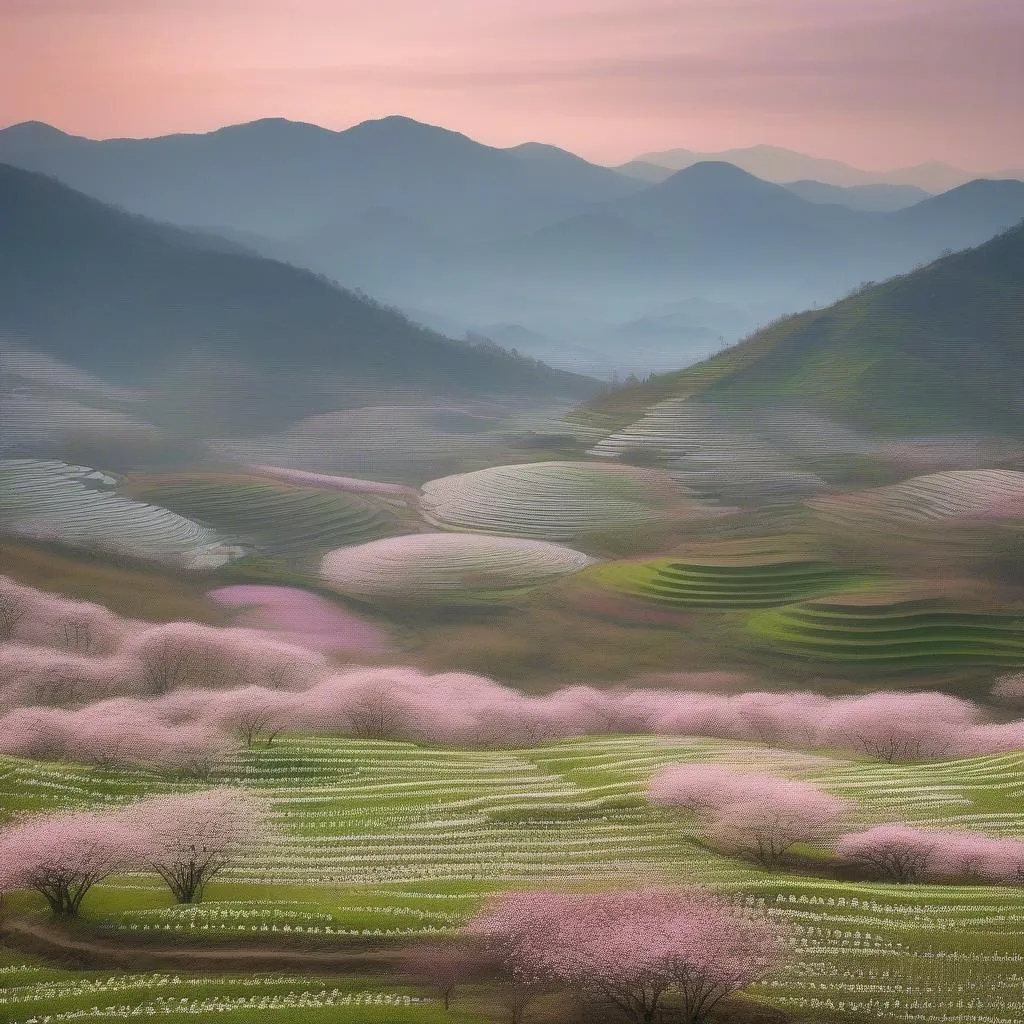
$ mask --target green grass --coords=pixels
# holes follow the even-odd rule
[[[843,603],[842,597],[831,600],[809,601],[751,615],[747,622],[748,629],[758,640],[786,653],[826,662],[846,662],[898,667],[954,663],[1011,667],[1024,664],[1024,623],[1019,616],[990,613],[950,611],[926,600],[894,600],[890,603]]]
[[[694,562],[670,557],[651,560],[622,562],[599,566],[586,573],[590,579],[601,585],[667,608],[702,608],[728,610],[777,606],[848,586],[860,578],[823,561],[804,559],[756,562],[750,564]]]
[[[207,524],[234,538],[250,541],[269,554],[290,555],[359,543],[401,531],[400,517],[386,502],[368,496],[299,486],[249,477],[208,474],[175,474],[135,478],[127,489],[132,496]]]
[[[0,1014],[6,1013],[12,1021],[77,1019],[66,1014],[99,1021],[158,1016],[161,1021],[197,1024],[204,1021],[252,1022],[256,1017],[291,1024],[313,1021],[346,1024],[390,1024],[403,1020],[415,1024],[435,1024],[440,1021],[463,1024],[482,1019],[454,1005],[452,1013],[445,1013],[439,1003],[425,994],[372,978],[329,979],[280,975],[197,977],[168,973],[104,973],[39,972],[30,968],[0,976],[6,987],[0,995]]]

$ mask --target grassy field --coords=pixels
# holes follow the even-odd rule
[[[777,650],[826,662],[864,663],[901,668],[953,663],[1014,667],[1024,663],[1024,619],[1019,615],[955,610],[933,599],[878,594],[846,594],[804,602],[753,614],[747,622],[751,633]]]
[[[125,938],[205,941],[274,940],[316,945],[349,941],[383,943],[450,934],[497,888],[541,886],[598,887],[630,881],[712,882],[793,925],[799,945],[793,966],[758,989],[772,1001],[800,1012],[829,1009],[896,1021],[1018,1024],[1024,973],[1018,939],[1024,919],[1024,891],[983,887],[901,886],[842,882],[766,873],[705,848],[688,821],[647,806],[642,797],[648,778],[665,763],[709,761],[807,779],[859,802],[858,821],[906,820],[925,825],[977,829],[1008,836],[1024,836],[1024,753],[913,765],[891,765],[827,753],[796,752],[708,739],[604,736],[513,751],[465,751],[320,736],[288,736],[269,750],[247,751],[224,766],[218,781],[251,787],[270,798],[280,835],[225,873],[198,908],[176,908],[153,878],[141,875],[110,880],[90,893],[84,908],[88,925]],[[153,776],[7,759],[0,770],[0,801],[11,810],[111,804],[171,786]],[[105,991],[102,999],[134,1006],[168,993],[138,977],[130,1000]],[[271,994],[224,983],[210,999],[262,998]],[[429,1004],[417,1004],[397,1011],[419,1020],[434,1020]],[[296,988],[276,1009],[288,1021]],[[304,982],[299,992],[337,989]],[[67,997],[100,1005],[92,992]],[[41,909],[27,896],[21,909]]]
[[[661,558],[652,560],[619,562],[598,567],[588,574],[589,578],[602,585],[663,607],[673,608],[744,609],[781,605],[848,586],[859,578],[823,561],[803,559],[760,560],[746,564],[698,562],[675,558]]]

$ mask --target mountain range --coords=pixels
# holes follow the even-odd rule
[[[453,341],[312,272],[262,257],[221,239],[160,224],[111,207],[39,174],[0,164],[0,331],[50,356],[117,383],[153,385],[195,360],[218,368],[226,389],[232,374],[261,373],[269,395],[287,378],[307,379],[319,386],[331,378],[353,384],[416,387],[432,393],[586,393],[594,383],[493,347]]]
[[[865,288],[826,308],[803,312],[760,330],[741,343],[698,364],[595,399],[588,407],[624,423],[637,419],[658,402],[672,398],[693,398],[725,408],[753,409],[801,406],[851,425],[890,435],[971,431],[1024,433],[1024,394],[1020,386],[1020,368],[1024,360],[1024,227],[1024,223],[972,249],[952,254],[914,271]]]
[[[909,167],[878,171],[869,171],[835,160],[819,158],[777,146],[757,145],[714,152],[702,152],[685,149],[675,149],[644,154],[619,168],[623,172],[647,180],[656,180],[659,168],[669,171],[680,170],[699,162],[712,161],[729,162],[765,180],[782,183],[806,179],[842,187],[852,187],[877,184],[912,186],[933,193],[944,191],[978,178],[1007,179],[1024,179],[1024,168],[1003,169],[992,172],[970,172],[939,161],[930,161]]]
[[[1024,181],[972,181],[934,197],[904,185],[831,184],[796,174],[809,168],[792,160],[782,169],[796,177],[781,186],[724,161],[700,161],[653,183],[587,161],[558,147],[531,143],[505,149],[485,146],[458,133],[395,116],[336,132],[303,123],[269,119],[197,135],[93,141],[33,121],[0,131],[0,160],[47,174],[108,204],[205,235],[207,249],[220,245],[309,268],[455,334],[518,335],[527,354],[590,373],[651,372],[700,358],[782,313],[832,301],[859,283],[901,273],[948,250],[977,244],[1024,218]],[[710,319],[679,322],[670,313],[678,302],[702,302]]]

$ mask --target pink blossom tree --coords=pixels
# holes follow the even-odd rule
[[[923,881],[934,868],[938,850],[937,838],[932,833],[897,824],[879,825],[863,832],[847,834],[840,839],[836,851],[837,857],[842,861],[856,865],[876,876],[899,883],[911,884]]]
[[[123,813],[134,834],[140,838],[146,862],[164,880],[177,902],[184,904],[200,902],[207,884],[247,849],[266,836],[269,824],[269,812],[265,804],[250,793],[226,788],[148,799],[129,806]]]
[[[0,643],[7,643],[13,641],[18,627],[27,614],[28,610],[23,588],[5,577],[0,577]]]
[[[441,998],[445,1012],[450,1009],[451,1000],[457,987],[474,979],[482,973],[484,965],[476,948],[471,944],[457,940],[443,942],[422,943],[407,949],[402,957],[402,971],[419,984],[433,988]]]
[[[95,764],[105,768],[134,767],[160,771],[177,778],[208,778],[216,763],[229,747],[228,736],[209,723],[191,722],[171,726],[160,720],[146,703],[126,698],[117,698],[95,703],[73,711],[51,708],[15,709],[0,716],[0,752],[21,756]]]
[[[888,824],[844,836],[837,845],[837,856],[848,863],[855,864],[885,879],[905,883],[945,880],[978,883],[1017,884],[1024,876],[1024,840],[994,837],[983,833],[924,829],[898,824]]]
[[[722,897],[705,890],[652,889],[598,894],[514,893],[502,897],[470,922],[467,932],[504,957],[514,978],[525,984],[557,983],[616,1006],[634,1024],[651,1024],[670,1000],[678,1005],[679,1019],[687,1024],[701,1024],[724,998],[765,976],[784,961],[785,934],[764,920],[746,914]]]
[[[115,812],[81,812],[31,815],[0,831],[0,891],[32,889],[41,894],[56,917],[71,918],[78,915],[83,899],[92,886],[112,873],[135,866],[137,840],[122,817]]]
[[[859,750],[886,762],[905,762],[952,756],[969,752],[963,748],[981,719],[981,709],[968,701],[940,693],[899,693],[883,691],[863,696],[841,698],[832,702],[823,715],[823,733],[834,745]]]
[[[648,792],[652,804],[685,809],[697,815],[703,834],[716,845],[732,853],[752,860],[770,870],[778,868],[788,852],[798,843],[818,842],[835,838],[840,823],[851,807],[849,802],[825,792],[810,783],[788,780],[762,774],[736,772],[713,765],[669,765],[651,781]]]
[[[228,729],[242,740],[248,749],[259,746],[270,748],[279,733],[296,719],[296,708],[300,700],[295,694],[256,686],[248,686],[240,688],[217,692],[205,704],[200,713],[205,718],[220,727]]]
[[[993,686],[991,693],[993,698],[1004,706],[1009,708],[1018,713],[1024,713],[1024,673],[1018,672],[1004,675],[998,678]]]

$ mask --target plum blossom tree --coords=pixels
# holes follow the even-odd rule
[[[207,884],[247,848],[267,834],[270,815],[265,804],[251,794],[235,789],[223,788],[182,795],[151,798],[129,806],[124,812],[124,819],[131,824],[133,833],[140,838],[145,861],[164,880],[177,902],[187,904],[200,902]]]
[[[420,984],[433,988],[441,998],[445,1012],[450,1009],[451,1000],[457,987],[470,981],[480,975],[484,966],[477,949],[465,941],[453,940],[445,942],[424,943],[411,947],[402,957],[402,970]]]
[[[788,780],[762,774],[736,772],[714,765],[693,764],[668,766],[651,781],[647,795],[654,805],[682,808],[697,815],[703,832],[710,841],[732,853],[752,860],[770,870],[778,868],[786,855],[797,843],[833,839],[842,819],[851,807],[849,802],[825,792],[810,783]]]
[[[933,868],[936,858],[938,844],[935,836],[925,831],[897,824],[877,826],[863,832],[847,834],[840,839],[836,851],[839,859],[859,866],[884,879],[900,883],[911,884],[923,881]]]
[[[905,883],[947,880],[974,883],[1017,884],[1024,876],[1024,840],[995,837],[983,833],[922,829],[899,824],[888,824],[842,837],[837,847],[837,855],[841,860],[858,865],[887,880]]]
[[[0,643],[8,643],[14,639],[15,632],[19,624],[26,615],[28,610],[23,594],[23,589],[6,578],[0,576]]]
[[[963,749],[980,720],[980,708],[968,701],[940,693],[901,694],[883,691],[866,695],[835,700],[825,712],[823,730],[835,745],[859,750],[888,763],[923,760],[954,755]]]
[[[30,815],[0,831],[0,892],[23,888],[35,890],[43,896],[56,917],[71,918],[78,915],[84,897],[94,884],[111,874],[134,866],[136,861],[137,837],[133,835],[125,820],[116,812],[81,812]]]
[[[547,892],[513,893],[502,897],[471,921],[466,931],[504,958],[514,979],[526,985],[560,984],[615,1006],[634,1024],[652,1024],[670,998],[678,1005],[678,1019],[688,1024],[701,1024],[722,1000],[781,966],[785,955],[785,933],[765,920],[748,915],[717,894],[696,888],[567,895]]]
[[[123,766],[162,771],[174,777],[208,778],[214,765],[228,747],[227,737],[208,722],[191,722],[171,726],[160,719],[149,704],[126,698],[117,698],[95,703],[73,711],[53,708],[16,708],[0,716],[0,752],[21,756],[95,764],[107,768]]]
[[[218,727],[227,727],[249,748],[260,746],[270,748],[279,733],[295,719],[296,698],[294,694],[257,686],[249,686],[240,688],[217,692],[205,704],[201,712],[202,716],[213,721]]]
[[[1024,673],[1017,672],[1003,675],[996,680],[991,692],[993,698],[1001,704],[1018,713],[1024,713]]]

